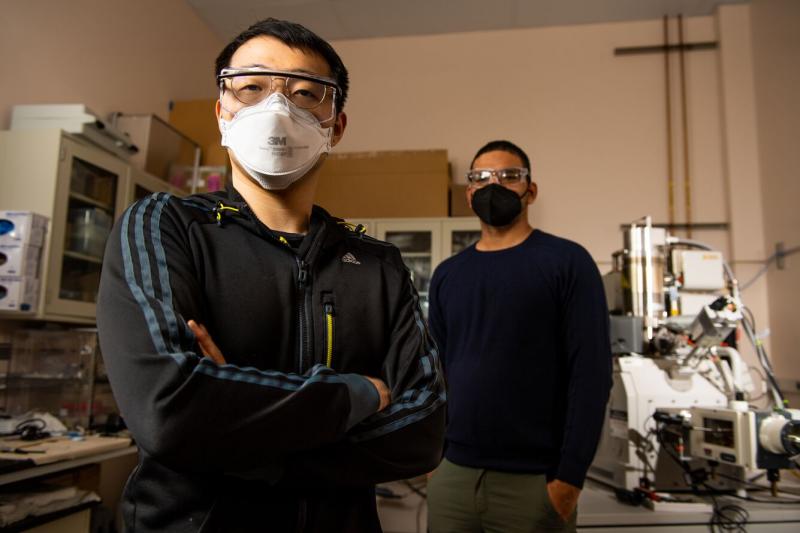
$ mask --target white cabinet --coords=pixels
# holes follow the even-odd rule
[[[37,212],[50,218],[39,267],[40,294],[35,315],[0,315],[0,318],[31,318],[72,322],[93,323],[95,319],[96,300],[105,243],[113,223],[134,200],[151,192],[168,191],[179,193],[164,182],[130,166],[128,162],[80,139],[57,130],[13,130],[0,133],[0,209]]]
[[[365,225],[367,235],[390,242],[398,247],[405,263],[411,272],[415,286],[419,294],[423,311],[427,317],[429,287],[432,274],[438,264],[477,241],[480,236],[480,223],[477,217],[444,217],[436,218],[356,219],[348,222]]]

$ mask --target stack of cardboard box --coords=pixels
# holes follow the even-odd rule
[[[446,150],[417,150],[413,151],[389,151],[334,153],[329,156],[320,170],[318,187],[315,202],[337,217],[350,218],[443,217],[448,216],[448,185],[450,181],[450,172]]]
[[[27,211],[0,211],[0,310],[18,312],[35,312],[39,291],[39,265],[48,221],[46,217]]]

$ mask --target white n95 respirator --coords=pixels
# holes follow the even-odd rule
[[[306,174],[316,163],[322,154],[330,152],[333,128],[323,128],[313,114],[292,104],[282,93],[276,92],[257,104],[240,109],[230,121],[219,118],[219,125],[222,136],[221,145],[229,148],[243,169],[266,190],[280,190],[286,188]]]

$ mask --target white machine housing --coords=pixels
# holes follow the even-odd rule
[[[757,448],[756,418],[755,412],[747,410],[742,411],[734,409],[717,409],[705,407],[696,407],[691,410],[691,421],[693,428],[691,432],[691,449],[694,456],[722,463],[740,466],[750,469],[757,468],[756,454]]]
[[[589,475],[602,483],[631,490],[639,486],[642,477],[658,468],[659,446],[655,438],[650,439],[652,446],[641,447],[639,437],[646,439],[655,426],[652,416],[656,409],[665,407],[690,409],[699,406],[726,406],[728,399],[718,386],[699,372],[669,374],[669,366],[663,362],[636,354],[616,357],[614,364],[613,385],[608,407],[606,423],[594,461],[590,468]]]
[[[707,249],[701,244],[672,237],[664,228],[654,227],[649,216],[623,228],[624,248],[613,254],[613,270],[603,277],[612,321],[612,350],[615,355],[612,389],[604,431],[589,476],[603,483],[630,490],[648,484],[667,489],[687,488],[674,459],[661,453],[654,414],[657,410],[726,409],[731,401],[752,391],[753,385],[746,365],[733,347],[725,346],[724,341],[742,318],[739,310],[713,309],[709,306],[720,297],[738,296],[726,282],[726,273],[731,277],[721,253]],[[726,451],[711,451],[718,456]]]

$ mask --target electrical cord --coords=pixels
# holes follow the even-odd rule
[[[752,370],[758,375],[761,380],[760,385],[763,392],[756,396],[748,398],[753,402],[759,401],[767,395],[766,390],[766,385],[767,379],[762,369],[755,366],[748,366],[748,370]]]
[[[422,524],[421,519],[422,515],[422,511],[426,503],[427,497],[426,491],[422,491],[419,487],[415,486],[410,480],[406,479],[401,481],[409,488],[411,492],[419,496],[420,500],[417,506],[415,523],[416,527],[416,532],[419,533],[422,531]]]
[[[664,439],[662,434],[668,430],[665,424],[660,424],[655,433],[661,447],[667,454],[684,472],[686,482],[691,488],[694,493],[699,495],[698,487],[702,486],[712,501],[713,511],[709,526],[711,531],[721,531],[746,532],[746,526],[749,520],[749,512],[744,508],[736,504],[719,502],[716,497],[721,492],[706,483],[708,475],[704,469],[692,470],[685,461],[681,460]],[[800,498],[776,499],[777,498],[765,499],[741,496],[731,492],[723,495],[755,503],[787,505],[798,505]],[[763,490],[769,490],[771,488],[748,481],[744,481],[717,471],[714,475],[730,480],[735,481],[744,486],[750,486]],[[795,493],[781,489],[780,492],[787,494]]]
[[[18,436],[22,440],[39,440],[47,438],[51,436],[50,432],[46,431],[47,422],[41,418],[35,417],[23,420],[16,425],[12,435]]]
[[[422,529],[422,523],[421,519],[422,515],[422,511],[425,506],[426,501],[423,497],[418,504],[415,519],[416,533],[421,533]]]
[[[419,496],[423,499],[427,499],[427,494],[418,487],[414,486],[409,480],[405,479],[402,481],[411,491],[411,492]],[[406,493],[407,495],[411,493]]]
[[[425,506],[427,497],[427,493],[407,479],[399,481],[403,484],[410,490],[402,493],[397,493],[387,486],[376,486],[376,495],[382,498],[397,500],[401,500],[413,494],[415,494],[420,497],[419,503],[417,504],[415,524],[416,532],[419,533],[422,531],[422,511]]]
[[[752,481],[743,480],[724,474],[720,472],[717,472],[716,475],[723,478],[731,480],[737,482],[744,487],[750,487],[761,490],[767,491],[771,490],[771,487],[752,482]],[[800,492],[794,492],[790,490],[782,489],[778,489],[777,492],[795,496],[800,496]],[[792,503],[800,503],[800,498],[796,499],[792,499]],[[777,501],[774,503],[778,503]]]
[[[772,388],[773,396],[777,407],[781,408],[786,406],[785,400],[775,377],[773,369],[762,343],[756,339],[753,326],[745,315],[742,315],[742,324],[746,335],[755,349],[759,361],[766,374],[768,382]]]
[[[721,531],[747,532],[746,527],[749,520],[749,512],[741,506],[730,503],[720,504],[715,497],[713,490],[708,493],[712,500],[713,510],[711,519],[709,522],[709,529],[713,532],[716,528]],[[712,489],[712,488],[704,484],[707,489]]]
[[[667,454],[684,472],[685,480],[695,494],[699,495],[698,487],[702,486],[712,501],[712,515],[708,525],[711,531],[720,531],[747,532],[745,527],[749,520],[749,512],[742,507],[731,503],[721,504],[714,495],[719,492],[705,482],[708,476],[704,469],[691,470],[689,466],[675,454],[663,439],[662,434],[667,429],[662,426],[657,429],[656,436],[661,447]]]
[[[778,499],[774,498],[768,499],[759,499],[748,496],[741,496],[732,492],[729,496],[735,498],[756,503],[769,504],[780,504],[797,505],[800,503],[800,499]]]
[[[744,305],[741,305],[740,308],[742,311],[748,315],[750,322],[754,331],[757,331],[755,318],[750,308]]]

